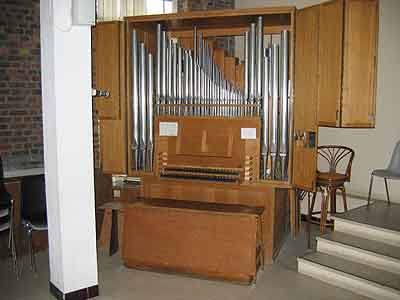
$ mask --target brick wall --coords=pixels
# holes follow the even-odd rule
[[[1,0],[0,5],[0,153],[5,156],[28,157],[34,160],[41,161],[43,152],[42,135],[40,63],[40,14],[39,0],[26,1],[22,0]]]
[[[201,10],[222,9],[230,9],[234,8],[234,0],[177,0],[177,3],[178,11],[188,11]]]
[[[177,4],[178,12],[192,11],[205,10],[232,9],[234,8],[234,0],[177,0]],[[228,56],[234,56],[235,43],[235,39],[232,37],[218,37],[213,39],[217,41],[217,47],[225,49]]]
[[[21,162],[37,165],[43,164],[43,142],[41,96],[40,47],[40,0],[0,0],[0,7],[0,155],[13,164],[17,165]],[[95,166],[98,166],[98,145],[97,120],[94,116],[93,128],[94,132],[94,148]]]

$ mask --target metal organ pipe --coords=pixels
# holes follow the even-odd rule
[[[177,52],[177,61],[178,65],[177,70],[177,103],[178,105],[182,104],[182,48],[179,46],[178,45]],[[177,109],[177,114],[179,115],[182,113],[181,108],[181,106],[178,106]]]
[[[281,33],[281,98],[280,121],[281,130],[280,145],[281,171],[282,177],[284,179],[288,178],[287,177],[288,158],[289,148],[289,92],[288,83],[289,74],[288,76],[289,68],[289,32],[286,30]]]
[[[167,89],[166,104],[171,104],[172,86],[172,40],[168,40],[167,57]],[[171,108],[169,105],[167,108],[167,114],[171,114]]]
[[[137,32],[133,29],[131,40],[131,47],[132,51],[131,53],[132,75],[132,92],[131,90],[132,98],[132,140],[133,162],[133,166],[132,166],[134,170],[139,170],[139,125],[140,127],[139,120],[139,81],[138,74],[139,76],[138,53],[138,49]]]
[[[193,104],[194,94],[193,72],[193,59],[189,50],[188,52],[188,87],[189,85],[188,92],[188,104]],[[193,109],[192,107],[188,107],[188,111],[187,109],[189,115],[192,115],[193,111]]]
[[[176,94],[177,88],[176,90],[177,84],[177,46],[176,42],[172,42],[171,51],[171,71],[172,69],[171,78],[171,86],[170,103],[173,104],[177,104],[177,92]],[[177,110],[177,107],[173,106],[171,110],[173,115],[175,115]]]
[[[162,44],[161,53],[161,60],[162,60],[161,64],[161,68],[162,74],[161,73],[162,83],[161,87],[162,89],[162,93],[160,101],[161,104],[166,104],[167,86],[167,36],[165,31],[162,31],[162,41],[161,46]],[[161,113],[165,113],[165,108],[161,108],[160,111]]]
[[[197,104],[198,94],[198,74],[197,70],[198,58],[198,51],[197,53],[198,47],[197,28],[195,25],[194,30],[193,40],[194,44],[194,50],[192,66],[193,69],[192,74],[193,91],[192,98],[192,104]],[[193,111],[191,112],[196,116],[198,107],[194,106],[193,108],[187,110]]]
[[[272,81],[272,122],[271,131],[272,129],[271,136],[271,148],[272,162],[271,173],[272,179],[278,179],[280,175],[276,173],[277,169],[277,162],[279,147],[279,122],[278,117],[279,111],[279,45],[273,43],[272,48],[271,56],[272,68],[272,75],[271,73]]]
[[[198,79],[199,81],[199,104],[201,105],[199,108],[199,115],[203,114],[204,110],[203,112],[204,107],[202,106],[204,103],[204,71],[203,73],[204,66],[204,62],[203,35],[201,32],[199,35],[199,75]]]
[[[256,24],[251,22],[250,27],[250,32],[249,39],[250,39],[249,46],[249,92],[250,104],[254,104],[255,90],[255,70],[256,54],[255,56],[256,50]]]
[[[194,52],[193,57],[195,61],[197,58],[197,28],[198,27],[194,26],[193,33],[193,48]]]
[[[140,169],[145,169],[145,156],[147,145],[147,129],[146,114],[147,92],[147,86],[146,69],[147,71],[146,62],[146,57],[147,55],[144,43],[140,43],[140,47],[139,51],[140,57],[140,63],[139,67],[140,73],[139,72],[140,88],[139,115],[140,125],[139,131],[140,133],[140,139],[139,146],[140,154],[139,163]]]
[[[156,72],[157,72],[156,77],[156,96],[157,100],[159,100],[161,93],[161,75],[162,71],[161,70],[162,66],[161,61],[161,51],[162,47],[161,42],[162,39],[161,34],[162,36],[161,29],[161,24],[157,24],[156,47]]]
[[[184,66],[183,70],[184,86],[184,92],[185,104],[189,104],[188,100],[189,98],[189,67],[188,50],[185,50],[184,53]],[[187,105],[184,109],[184,114],[187,115],[188,113],[188,109]]]
[[[148,95],[147,96],[147,115],[146,117],[148,125],[147,126],[147,137],[146,160],[146,170],[152,171],[153,161],[154,136],[153,129],[153,117],[154,113],[153,104],[154,106],[153,91],[154,89],[153,84],[154,77],[153,76],[153,58],[151,52],[148,55],[147,84],[148,89],[147,91]]]
[[[263,75],[264,73],[263,82],[263,95],[261,113],[262,126],[261,145],[261,179],[267,179],[269,175],[270,170],[269,169],[269,155],[270,151],[269,146],[270,141],[269,136],[269,121],[270,123],[269,116],[269,64],[270,64],[268,56],[263,56]]]
[[[245,62],[244,79],[244,96],[246,102],[248,100],[249,92],[249,32],[247,31],[245,32],[244,45],[244,58]]]
[[[262,96],[262,88],[263,66],[263,41],[264,37],[263,30],[263,17],[259,16],[257,20],[257,48],[256,55],[257,53],[256,67],[257,75],[256,73],[257,79],[257,85],[256,96],[259,100]]]

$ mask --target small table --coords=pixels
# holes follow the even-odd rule
[[[103,250],[108,252],[111,257],[114,254],[122,247],[123,239],[124,210],[129,204],[139,201],[135,198],[128,200],[115,200],[107,202],[97,208],[100,210],[104,210],[104,214],[103,221],[101,227],[99,241],[99,249]]]

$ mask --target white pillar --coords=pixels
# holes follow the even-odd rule
[[[58,298],[64,298],[66,294],[82,299],[98,295],[98,284],[95,221],[92,128],[91,67],[91,26],[71,26],[71,1],[51,0],[40,0],[41,47],[42,97],[45,171],[49,243],[50,281],[50,290]]]

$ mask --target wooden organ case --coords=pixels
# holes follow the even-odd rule
[[[121,174],[140,179],[140,202],[129,204],[125,212],[123,259],[127,266],[148,268],[153,267],[243,281],[249,281],[255,277],[256,268],[248,266],[272,263],[288,232],[288,222],[293,233],[299,231],[298,206],[295,188],[312,191],[315,185],[316,150],[318,131],[317,105],[318,31],[319,11],[314,7],[297,11],[294,6],[235,10],[227,10],[130,17],[120,22],[101,22],[95,28],[95,53],[96,87],[110,92],[109,97],[96,98],[96,107],[99,116],[101,164],[104,173]],[[220,46],[223,38],[238,47],[233,51]],[[249,208],[253,208],[261,214],[257,220]],[[218,247],[228,247],[230,251],[219,252]],[[236,259],[238,268],[231,269]],[[256,258],[262,253],[262,262]],[[206,241],[217,247],[207,246]]]

